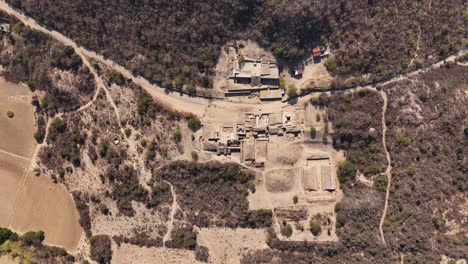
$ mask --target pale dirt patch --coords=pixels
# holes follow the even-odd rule
[[[8,256],[0,256],[0,264],[16,264],[15,260],[12,258]]]
[[[451,263],[452,260],[455,261],[456,264],[467,264],[467,260],[466,259],[462,259],[456,260],[444,255],[442,255],[441,258],[440,264],[447,264]]]
[[[230,58],[228,52],[229,52],[229,48],[228,45],[226,45],[222,47],[219,55],[217,64],[215,68],[215,75],[213,79],[213,86],[216,90],[220,91],[224,91],[227,89],[227,85],[228,85],[227,79],[229,75],[229,67],[228,67],[230,59],[237,59],[235,58]]]
[[[304,64],[304,70],[303,74],[301,78],[294,78],[287,70],[287,69],[280,73],[285,78],[286,86],[293,85],[299,90],[306,88],[310,86],[313,87],[318,87],[323,88],[329,87],[333,78],[326,69],[325,64],[326,59],[322,59],[320,63],[314,63],[312,58],[308,58]]]
[[[277,170],[273,170],[266,172],[265,173],[265,181],[266,189],[271,192],[281,192],[288,191],[292,189],[295,183],[297,177],[295,177],[295,171],[292,169],[275,169]]]
[[[72,253],[76,250],[78,243],[82,235],[82,229],[78,222],[79,216],[72,198],[67,191],[66,187],[61,184],[54,184],[48,177],[42,176],[38,177],[34,176],[31,170],[19,199],[17,207],[10,226],[15,230],[21,232],[25,232],[35,230],[41,230],[45,232],[46,236],[45,243],[51,245],[57,245],[63,247],[68,251]]]
[[[292,166],[296,163],[301,159],[302,147],[301,145],[297,144],[293,141],[284,141],[284,138],[270,137],[270,141],[268,147],[268,152],[267,159],[268,161],[267,166],[271,168],[279,166]]]
[[[151,264],[155,263],[168,264],[179,264],[202,263],[197,261],[196,261],[194,252],[187,250],[151,247],[151,248],[137,246],[123,243],[120,247],[113,245],[113,252],[112,263],[117,264]]]
[[[0,83],[0,150],[6,151],[21,156],[29,158],[33,153],[35,146],[35,142],[33,137],[34,131],[34,110],[31,103],[32,95],[28,88],[26,87],[9,83]],[[14,117],[10,119],[6,115],[7,111],[14,111]]]
[[[275,59],[272,53],[259,46],[258,43],[255,42],[251,40],[246,40],[248,41],[238,41],[238,45],[241,46],[245,46],[242,48],[240,48],[239,53],[243,55],[245,56],[243,57],[254,59],[258,59],[270,61],[275,61]]]
[[[360,182],[370,187],[372,187],[374,183],[372,180],[366,178],[363,173],[362,173],[358,171],[358,173],[356,175],[356,179]]]
[[[24,175],[29,163],[27,161],[10,156],[6,154],[0,153],[0,182],[1,180],[0,189],[0,226],[7,227],[14,207],[17,193]]]
[[[238,229],[216,228],[209,228],[211,229],[202,228],[199,232],[197,240],[198,240],[199,245],[204,246],[208,248],[210,257],[209,258],[210,263],[218,263],[222,264],[239,263],[243,255],[248,251],[268,248],[266,242],[266,235],[264,229]]]

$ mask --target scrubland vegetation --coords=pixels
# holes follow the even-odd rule
[[[445,56],[465,45],[461,40],[466,34],[466,12],[463,0],[433,1],[429,2],[413,1],[398,2],[388,1],[344,1],[340,0],[326,1],[256,1],[250,2],[235,0],[193,2],[175,1],[128,2],[112,1],[104,3],[97,1],[59,1],[44,0],[32,2],[25,0],[9,0],[10,3],[46,25],[70,36],[83,46],[109,57],[149,80],[171,89],[193,91],[193,84],[210,88],[215,65],[222,45],[231,40],[242,39],[253,39],[270,51],[281,61],[292,62],[308,53],[312,46],[321,43],[329,43],[335,54],[326,63],[328,69],[337,76],[344,77],[355,76],[357,81],[370,81],[380,79],[421,66],[441,56]],[[410,66],[410,61],[418,52],[418,56]],[[75,14],[88,14],[81,17]]]
[[[252,252],[245,256],[242,263],[269,263],[278,258],[289,263],[307,263],[311,261],[318,263],[345,262],[374,263],[392,263],[400,261],[400,252],[404,254],[405,263],[439,263],[442,254],[454,259],[467,258],[464,237],[467,231],[463,224],[466,218],[461,212],[465,199],[463,195],[467,188],[466,174],[468,169],[463,162],[467,154],[463,146],[468,134],[463,125],[466,121],[466,95],[461,91],[466,91],[467,73],[464,67],[450,64],[440,69],[434,70],[409,80],[382,87],[389,95],[389,104],[386,117],[387,131],[387,146],[390,151],[393,167],[388,210],[384,224],[384,233],[387,245],[382,244],[379,234],[379,222],[383,209],[387,180],[382,173],[386,164],[381,138],[381,109],[382,101],[377,93],[359,92],[352,94],[337,94],[314,101],[315,105],[327,108],[333,128],[334,147],[346,150],[347,160],[339,165],[338,174],[344,193],[343,200],[335,206],[337,234],[341,240],[336,244],[279,241],[272,231],[267,241],[271,249]],[[359,181],[356,176],[358,170],[374,183],[369,186]],[[319,229],[315,222],[311,224],[311,232],[319,233]],[[375,164],[375,170],[367,170]]]
[[[390,191],[389,210],[383,227],[392,250],[407,253],[413,261],[438,262],[440,253],[456,259],[466,258],[467,246],[463,239],[467,231],[466,225],[462,224],[466,216],[461,213],[468,189],[466,157],[468,153],[466,147],[467,137],[466,128],[467,118],[466,111],[467,99],[466,95],[468,76],[466,68],[455,65],[449,65],[440,69],[429,72],[408,81],[385,87],[389,94],[390,103],[387,124],[389,128],[387,140],[394,167],[392,185]],[[423,92],[428,95],[422,98],[418,96]]]
[[[200,163],[184,161],[180,161],[172,163],[158,171],[153,181],[166,180],[171,182],[174,186],[178,195],[178,202],[187,217],[189,222],[199,227],[206,227],[215,226],[235,228],[237,227],[252,228],[269,227],[272,223],[272,212],[267,210],[249,211],[247,197],[249,190],[253,191],[254,186],[252,181],[254,177],[252,173],[234,164],[224,164],[216,162],[204,163]]]
[[[6,80],[15,83],[22,82],[27,84],[32,91],[38,90],[44,95],[34,101],[38,111],[53,115],[54,113],[68,111],[78,108],[85,101],[89,100],[95,88],[94,80],[87,67],[83,65],[80,57],[74,52],[73,48],[65,46],[42,33],[34,31],[13,19],[11,21],[13,32],[14,33],[3,37],[4,41],[0,42],[0,63],[6,70],[4,74]],[[64,86],[63,83],[74,86],[74,90]],[[70,74],[75,80],[65,80],[61,78],[69,78]],[[40,132],[44,135],[44,131]]]

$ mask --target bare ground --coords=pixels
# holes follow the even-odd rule
[[[215,228],[206,229],[204,228],[199,231],[198,242],[201,246],[206,246],[209,250],[210,257],[209,259],[210,263],[224,264],[239,263],[244,253],[251,250],[263,249],[267,248],[265,231],[261,229],[237,229]]]
[[[181,264],[202,263],[195,260],[195,256],[193,251],[177,249],[161,248],[153,248],[141,247],[128,244],[121,244],[120,247],[113,245],[113,252],[112,263],[119,264],[148,264],[152,263],[171,264]]]

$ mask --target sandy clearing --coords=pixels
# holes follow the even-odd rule
[[[33,107],[31,103],[32,94],[27,87],[4,82],[0,82],[0,89],[0,149],[13,154],[24,157],[30,157],[34,150],[35,142],[33,137],[34,129],[34,122]],[[14,117],[10,119],[6,115],[7,111],[14,111]]]
[[[18,201],[17,208],[12,218],[11,228],[20,232],[25,232],[33,230],[41,230],[45,232],[46,236],[45,243],[51,245],[57,245],[63,247],[69,252],[74,253],[82,234],[82,229],[78,222],[79,216],[72,198],[69,194],[65,186],[61,184],[55,184],[48,178],[44,176],[38,177],[31,175],[27,180]]]
[[[11,257],[5,256],[0,256],[0,264],[16,264],[16,262]]]
[[[262,249],[268,248],[266,242],[266,235],[264,229],[239,229],[217,228],[202,228],[199,232],[198,239],[199,245],[207,247],[209,250],[209,259],[210,263],[220,263],[224,264],[239,263],[243,255],[246,251]]]
[[[133,245],[127,244],[121,244],[120,248],[113,244],[113,252],[112,263],[117,264],[131,264],[135,263],[142,264],[156,263],[165,264],[179,264],[202,263],[195,260],[195,255],[193,251],[183,250],[178,249],[160,248],[154,248],[141,247]]]

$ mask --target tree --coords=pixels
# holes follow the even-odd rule
[[[174,132],[173,132],[172,136],[173,140],[177,143],[181,142],[182,138],[182,135],[180,131],[176,131]]]
[[[287,224],[286,226],[281,229],[281,233],[283,236],[290,237],[292,235],[293,231],[293,230],[290,224]]]
[[[278,58],[282,58],[284,54],[284,49],[279,47],[277,48],[275,48],[274,51],[274,56]]]
[[[132,130],[131,132],[131,128],[125,128],[124,131],[125,135],[127,138],[130,137]]]
[[[294,205],[295,204],[299,203],[298,202],[298,197],[296,194],[293,198]]]
[[[198,155],[196,151],[192,151],[191,154],[192,160],[194,161],[198,161]]]
[[[201,128],[201,122],[199,118],[197,116],[193,115],[191,117],[187,119],[187,123],[189,128],[194,132]]]
[[[279,88],[281,89],[285,89],[286,87],[286,82],[284,77],[282,75],[279,79]]]
[[[10,238],[14,233],[10,230],[9,229],[0,227],[0,245],[1,245],[6,241],[10,239]]]
[[[288,93],[288,98],[290,99],[297,96],[297,89],[294,85],[290,85],[288,88],[287,95]]]
[[[65,130],[66,126],[66,122],[58,117],[53,119],[51,124],[54,129],[59,132],[63,132]]]
[[[356,177],[357,169],[355,165],[350,161],[346,160],[347,161],[340,162],[338,165],[338,176],[340,183],[344,183],[351,179],[353,179]]]
[[[35,232],[34,231],[30,231],[21,236],[20,240],[26,245],[30,246],[31,245],[37,245],[41,244],[44,240],[45,239],[45,235],[43,231],[39,231]]]
[[[43,141],[45,137],[44,133],[41,132],[41,130],[37,130],[34,134],[34,137],[39,144],[41,144]]]
[[[311,138],[315,139],[316,137],[316,129],[313,125],[310,129],[310,134]]]
[[[311,232],[314,236],[317,236],[321,234],[322,230],[320,224],[319,224],[315,222],[311,222],[310,224],[310,228]]]
[[[91,259],[101,264],[110,264],[111,262],[112,256],[111,241],[108,235],[97,235],[97,236],[93,236],[90,240],[90,253]]]
[[[342,209],[342,205],[341,202],[337,202],[335,205],[334,211],[337,213],[338,212]]]

